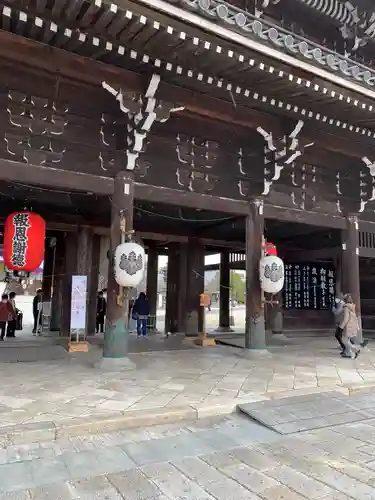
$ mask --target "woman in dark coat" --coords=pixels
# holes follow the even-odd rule
[[[97,304],[96,325],[96,333],[103,333],[104,331],[104,327],[106,311],[106,306],[107,306],[103,291],[98,292]]]
[[[42,289],[38,289],[36,295],[33,300],[33,309],[34,325],[32,333],[35,335],[41,331],[42,318],[43,298],[43,294]]]
[[[148,319],[150,312],[150,305],[145,293],[141,292],[135,302],[133,309],[133,316],[137,321],[137,336],[140,337],[141,335],[146,338],[147,334],[147,327]]]
[[[3,341],[5,336],[7,323],[12,321],[16,318],[16,314],[14,309],[12,305],[9,301],[9,298],[7,294],[3,294],[1,298],[0,307],[0,340]]]

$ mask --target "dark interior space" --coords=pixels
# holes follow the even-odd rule
[[[63,229],[68,226],[91,225],[108,229],[110,222],[110,197],[97,195],[87,192],[74,192],[19,183],[0,182],[0,218],[4,219],[10,213],[15,210],[28,209],[36,212],[46,219],[49,229]],[[234,246],[245,242],[245,217],[221,212],[204,210],[144,201],[135,199],[134,227],[137,232],[187,236],[197,236],[211,240],[220,240],[229,244],[233,242]],[[340,246],[340,231],[303,224],[266,219],[265,224],[265,237],[279,247],[283,253],[293,250],[313,250]],[[213,246],[207,251],[216,251]]]

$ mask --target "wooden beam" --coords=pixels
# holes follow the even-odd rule
[[[266,204],[264,207],[264,213],[265,219],[275,219],[280,221],[291,222],[314,225],[314,226],[332,228],[342,229],[346,226],[345,218],[317,212],[310,212],[303,210],[294,209],[270,205]]]
[[[101,87],[102,81],[107,81],[115,86],[132,91],[143,91],[147,84],[146,77],[130,71],[70,53],[64,50],[46,45],[11,33],[0,30],[0,58],[29,68],[42,70],[54,76],[66,77],[90,86]],[[294,120],[275,116],[247,107],[234,107],[229,101],[225,101],[185,89],[181,87],[161,82],[157,97],[169,101],[173,101],[177,104],[185,106],[184,114],[204,117],[229,123],[235,126],[253,129],[261,126],[267,130],[272,130],[274,134],[284,135],[289,127],[293,128]],[[361,142],[360,137],[352,133],[354,139],[348,143],[347,139],[328,134],[324,131],[311,130],[304,135],[308,141],[314,141],[327,150],[343,154],[349,157],[360,158],[365,155],[371,157],[375,157],[375,148]],[[358,147],[353,147],[353,143],[358,143]]]
[[[91,192],[100,195],[113,195],[113,179],[106,177],[99,176],[41,166],[32,165],[0,158],[0,180],[10,182],[17,182],[23,184],[44,186],[59,189],[65,189],[71,191]]]
[[[182,191],[168,188],[152,186],[139,183],[135,183],[135,195],[137,199],[158,203],[177,205],[204,210],[215,211],[238,215],[245,215],[248,209],[247,201],[236,200],[200,194],[194,192]]]

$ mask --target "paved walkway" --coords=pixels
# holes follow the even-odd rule
[[[0,363],[0,428],[22,423],[51,422],[57,424],[77,418],[87,421],[116,415],[120,416],[134,410],[152,414],[156,408],[177,409],[195,409],[199,416],[231,412],[239,402],[251,402],[269,398],[354,387],[362,385],[375,385],[375,355],[367,348],[357,360],[341,359],[333,339],[321,340],[305,339],[302,345],[293,339],[285,346],[271,348],[272,355],[268,357],[242,358],[242,350],[228,347],[198,348],[184,351],[148,352],[130,355],[137,366],[137,370],[111,373],[101,372],[93,366],[102,351],[94,346],[88,355],[78,355],[59,360],[33,363]]]
[[[373,500],[375,496],[375,420],[371,419],[364,423],[349,424],[287,437],[282,437],[238,415],[222,419],[206,420],[189,424],[165,425],[117,433],[75,437],[24,445],[9,446],[0,451],[0,499],[5,500],[221,500]]]

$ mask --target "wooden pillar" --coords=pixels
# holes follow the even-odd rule
[[[220,263],[220,276],[219,305],[220,309],[219,314],[219,327],[216,331],[232,331],[230,327],[230,259],[229,261],[230,254],[228,250],[224,250],[226,251],[221,252]]]
[[[246,315],[245,338],[245,349],[261,350],[266,348],[266,340],[264,310],[263,296],[260,285],[259,272],[259,267],[263,252],[262,245],[264,221],[263,214],[263,202],[260,200],[251,200],[249,204],[249,213],[246,219]]]
[[[84,276],[87,278],[86,299],[86,310],[85,333],[82,332],[85,340],[87,338],[88,330],[88,311],[90,306],[89,303],[89,277],[91,273],[91,255],[92,247],[91,249],[92,239],[92,229],[88,227],[81,227],[78,229],[77,242],[77,253],[76,276]]]
[[[165,333],[176,333],[178,330],[178,281],[179,261],[178,244],[174,243],[168,245],[168,256],[167,279],[166,307],[165,316]]]
[[[178,332],[186,332],[186,310],[187,288],[188,266],[188,245],[185,243],[180,243],[179,246],[178,276],[178,291],[177,295],[178,305],[177,304],[178,312]]]
[[[43,302],[50,302],[51,300],[52,290],[53,276],[55,260],[56,242],[55,238],[46,237],[45,242],[44,260],[43,273],[42,285],[43,295]]]
[[[51,312],[50,331],[60,331],[62,328],[62,307],[63,285],[63,281],[65,269],[65,238],[63,233],[59,233],[56,239],[55,256],[55,262],[53,276],[53,278],[51,308]]]
[[[349,215],[347,218],[347,224],[346,228],[342,233],[342,292],[350,294],[355,304],[358,321],[360,328],[358,335],[358,340],[362,341],[361,303],[360,302],[360,284],[359,261],[359,241],[358,220],[356,216]]]
[[[147,275],[146,292],[147,296],[150,306],[150,314],[155,320],[155,324],[154,331],[156,331],[157,302],[158,300],[158,253],[156,245],[152,244],[148,247],[147,260]]]
[[[77,247],[77,259],[76,274],[80,276],[86,276],[87,278],[86,316],[86,325],[85,338],[95,333],[96,315],[96,307],[98,287],[100,256],[100,236],[94,234],[92,228],[88,227],[83,227],[79,229]]]
[[[205,251],[203,242],[197,238],[190,238],[188,244],[187,288],[186,307],[186,335],[194,336],[203,332],[203,312],[200,303],[200,294],[204,293]]]
[[[91,266],[88,283],[88,306],[87,327],[88,335],[94,335],[96,327],[96,315],[97,297],[99,284],[100,250],[101,240],[101,236],[93,233],[92,237],[91,260]]]
[[[270,319],[270,325],[272,334],[283,334],[283,294],[281,290],[274,298],[277,303],[269,308],[271,318]]]
[[[77,257],[77,233],[70,232],[65,236],[65,253],[64,270],[62,284],[62,309],[61,332],[62,336],[68,336],[70,332],[71,304],[72,280],[72,276],[76,273]]]
[[[134,190],[133,175],[127,171],[121,171],[116,176],[114,180],[114,191],[111,206],[110,249],[110,262],[108,274],[106,327],[104,337],[103,358],[99,366],[106,369],[129,368],[133,368],[133,365],[128,358],[128,340],[129,330],[126,326],[125,321],[128,314],[128,305],[126,301],[120,300],[120,288],[115,280],[113,269],[113,255],[116,248],[122,242],[121,219],[125,220],[127,235],[133,228]]]

